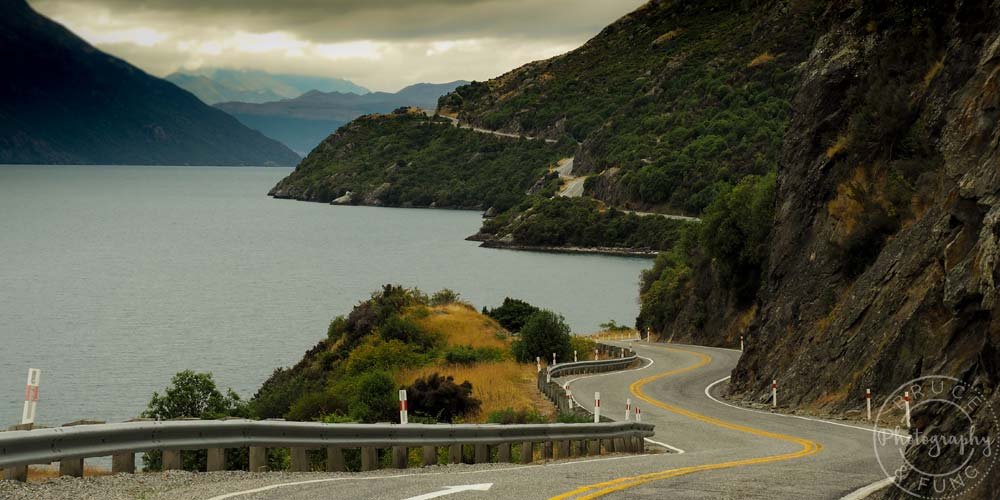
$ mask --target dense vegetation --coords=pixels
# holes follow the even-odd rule
[[[438,101],[441,109],[485,127],[560,138],[564,133],[583,144],[576,164],[586,172],[598,173],[611,169],[614,178],[594,194],[615,205],[656,206],[698,215],[719,194],[748,174],[765,174],[774,169],[790,110],[789,104],[797,79],[794,68],[806,58],[814,37],[815,19],[825,2],[746,2],[700,1],[664,2],[652,1],[608,27],[582,47],[562,56],[525,66],[492,80],[462,87]]]
[[[636,326],[640,329],[649,328],[661,332],[689,297],[685,292],[693,268],[710,266],[735,294],[738,301],[745,305],[753,300],[760,285],[768,257],[767,246],[773,215],[775,174],[746,177],[736,186],[721,193],[706,210],[705,216],[700,224],[685,226],[677,238],[677,244],[667,252],[659,254],[652,269],[643,272],[640,287],[640,313]]]
[[[515,299],[510,297],[506,297],[500,306],[493,308],[483,308],[483,314],[493,318],[503,327],[512,332],[519,332],[522,328],[529,317],[533,314],[539,311],[539,308],[519,299]]]
[[[658,216],[642,216],[607,207],[592,198],[569,198],[559,197],[548,199],[533,197],[511,210],[484,222],[479,238],[501,241],[507,240],[517,245],[541,246],[614,247],[633,249],[664,250],[671,248],[685,222]]]
[[[328,202],[352,192],[351,203],[412,207],[495,208],[503,210],[520,202],[529,188],[546,173],[547,167],[568,154],[573,147],[570,143],[552,144],[541,141],[499,137],[456,128],[444,120],[430,118],[418,110],[401,109],[389,115],[371,115],[360,118],[343,127],[315,148],[290,176],[280,182],[271,192],[273,196]]]

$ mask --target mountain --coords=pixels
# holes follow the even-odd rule
[[[237,70],[214,68],[205,68],[196,71],[171,73],[166,79],[191,92],[208,104],[234,101],[254,103],[260,103],[294,98],[312,90],[324,92],[338,92],[358,94],[368,94],[369,90],[345,79],[286,74],[275,74],[254,70]]]
[[[359,95],[354,93],[311,91],[293,99],[262,103],[230,102],[218,104],[218,108],[234,116],[246,125],[282,142],[294,150],[306,154],[340,126],[360,116],[375,113],[387,113],[401,107],[416,107],[433,110],[439,97],[468,82],[456,81],[442,84],[421,83],[406,87],[395,93],[376,92]]]
[[[235,165],[293,165],[299,157],[286,147],[243,125],[227,114],[204,104],[192,95],[170,83],[151,76],[123,61],[99,51],[61,26],[35,12],[22,0],[1,0],[4,15],[0,20],[0,53],[8,69],[0,82],[0,163]]]
[[[902,420],[902,388],[921,400],[912,407],[913,439],[904,451],[911,467],[898,472],[899,485],[925,498],[992,498],[1000,486],[1000,473],[985,442],[997,442],[996,408],[1000,408],[1000,123],[1000,4],[997,0],[900,0],[827,2],[803,0],[709,1],[652,1],[610,25],[583,46],[562,56],[532,63],[491,80],[460,87],[439,101],[439,113],[482,128],[576,143],[574,175],[586,175],[585,193],[611,205],[678,211],[699,216],[642,277],[639,326],[655,339],[733,347],[743,338],[747,347],[731,377],[728,398],[749,405],[767,404],[773,379],[779,382],[783,410],[856,419],[865,410],[865,389],[872,389],[876,411],[884,402],[890,427]],[[952,388],[929,400],[913,389],[921,377],[949,377]],[[531,217],[552,200],[509,205],[505,218]],[[360,162],[368,152],[342,147],[339,162]],[[420,143],[392,152],[400,158],[432,147]],[[887,488],[885,498],[911,498],[902,488]],[[556,221],[543,230],[556,235],[567,224]],[[963,471],[943,484],[934,475]],[[298,187],[305,191],[326,181],[317,178]],[[370,139],[397,144],[392,136]],[[972,446],[948,445],[962,438]],[[394,189],[408,189],[397,177]]]

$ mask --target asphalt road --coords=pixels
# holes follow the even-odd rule
[[[172,498],[208,498],[223,494],[242,499],[286,499],[341,498],[406,499],[434,493],[448,487],[492,483],[488,491],[462,491],[447,495],[445,499],[516,498],[592,498],[605,495],[615,498],[837,498],[884,478],[873,451],[873,435],[861,425],[808,420],[729,406],[708,396],[717,394],[740,354],[735,351],[703,347],[635,344],[639,354],[647,358],[644,368],[585,378],[568,377],[560,382],[570,382],[574,396],[590,409],[594,391],[602,393],[602,412],[617,419],[623,418],[626,397],[641,408],[643,421],[656,424],[656,440],[684,451],[680,453],[599,457],[534,465],[449,466],[407,471],[381,471],[377,474],[336,475],[312,474],[302,477],[306,484],[288,484],[288,475],[271,484],[266,480],[225,480],[173,489]],[[272,487],[263,491],[239,493],[262,487]]]

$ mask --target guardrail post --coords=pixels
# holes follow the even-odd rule
[[[603,449],[605,453],[615,453],[614,439],[601,439],[602,443]]]
[[[209,472],[226,471],[225,450],[224,448],[209,448],[207,451],[207,465],[206,470]]]
[[[624,438],[613,438],[614,448],[616,452],[625,452],[629,451],[625,448],[625,442]]]
[[[462,444],[453,444],[449,446],[449,462],[452,464],[458,464],[462,462]]]
[[[553,458],[553,441],[545,441],[542,445],[542,459],[549,460]]]
[[[588,447],[588,455],[595,456],[600,455],[601,451],[600,442],[599,440],[590,440]]]
[[[511,445],[508,441],[508,443],[502,443],[497,446],[497,461],[500,463],[507,463],[511,462]]]
[[[161,455],[162,457],[162,468],[164,471],[173,470],[182,470],[182,454],[181,450],[163,450]]]
[[[361,450],[361,458],[362,460],[361,471],[369,471],[377,469],[377,449],[373,447],[363,447]]]
[[[130,474],[135,473],[135,453],[128,452],[130,453],[123,453],[112,455],[112,474],[126,473]]]
[[[309,472],[310,468],[306,448],[298,447],[294,447],[289,449],[291,461],[290,468],[291,472]]]
[[[437,465],[438,463],[437,446],[422,446],[422,465],[426,467],[426,466]]]
[[[392,446],[392,463],[394,468],[399,469],[406,469],[408,465],[408,448],[401,446]]]
[[[520,458],[519,462],[523,464],[531,463],[533,460],[533,443],[529,441],[525,441],[521,443]]]
[[[267,448],[263,447],[249,447],[249,468],[250,472],[259,472],[266,471],[267,467]]]
[[[558,445],[558,451],[559,457],[557,458],[564,459],[570,457],[570,442],[566,440],[561,440]]]
[[[486,463],[490,463],[490,455],[488,445],[484,444],[474,444],[474,463],[479,464]]]
[[[74,459],[64,459],[59,462],[59,472],[61,476],[83,477],[84,469],[84,458],[78,458]]]
[[[27,472],[28,466],[24,465],[19,466],[14,466],[8,467],[4,469],[4,475],[6,480],[25,482],[27,481]]]
[[[347,470],[342,448],[336,447],[329,447],[327,449],[326,472],[346,472]]]

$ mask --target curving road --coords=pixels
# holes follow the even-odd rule
[[[171,498],[261,498],[364,498],[387,499],[436,498],[446,487],[467,486],[474,489],[450,492],[444,498],[467,499],[490,498],[552,498],[556,499],[615,498],[838,498],[885,477],[874,456],[872,432],[860,425],[806,419],[738,408],[715,399],[740,354],[736,351],[703,347],[637,343],[634,348],[648,360],[641,369],[580,378],[570,377],[560,381],[571,384],[574,396],[590,409],[593,402],[582,396],[602,393],[602,411],[614,418],[621,418],[627,396],[642,409],[643,421],[657,424],[654,439],[684,452],[635,456],[615,456],[553,462],[537,465],[448,466],[409,471],[383,471],[377,474],[308,474],[288,485],[288,475],[271,482],[257,478],[223,480],[206,483],[196,482],[170,492]]]

